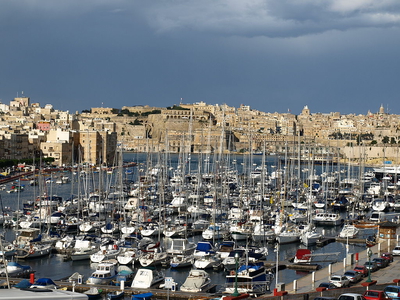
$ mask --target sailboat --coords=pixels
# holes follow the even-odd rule
[[[161,246],[160,242],[155,243],[157,244],[151,244],[147,246],[145,250],[142,250],[142,254],[139,257],[139,261],[142,267],[147,267],[159,265],[166,261],[168,259],[168,255],[164,248],[162,247]]]

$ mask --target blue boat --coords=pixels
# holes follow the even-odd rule
[[[124,297],[124,291],[114,291],[112,292],[111,292],[107,294],[107,298],[108,300],[112,300],[123,299]]]
[[[133,295],[132,296],[131,300],[150,300],[153,295],[153,294],[149,292],[150,293],[145,293]]]

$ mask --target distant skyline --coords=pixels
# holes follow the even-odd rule
[[[156,0],[73,0],[63,1],[3,0],[0,4],[0,100],[6,104],[24,90],[24,95],[41,104],[52,104],[54,108],[73,112],[98,107],[120,108],[124,106],[145,105],[164,107],[182,103],[205,102],[209,104],[225,104],[236,107],[244,104],[261,111],[299,114],[306,104],[312,113],[324,113],[333,112],[363,114],[377,112],[382,104],[389,114],[400,114],[400,0]]]

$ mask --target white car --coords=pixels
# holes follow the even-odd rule
[[[334,284],[336,286],[340,288],[343,287],[348,287],[350,285],[350,281],[349,280],[346,276],[342,275],[332,275],[330,279],[330,282]]]
[[[393,256],[397,256],[400,255],[400,246],[395,246],[393,250],[392,249],[392,254]]]
[[[344,293],[346,294],[341,294],[338,299],[339,300],[365,300],[365,299],[361,294],[351,293]]]

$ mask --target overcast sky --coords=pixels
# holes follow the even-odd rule
[[[7,103],[22,92],[42,106],[51,102],[55,108],[72,112],[103,106],[117,108],[124,106],[145,105],[164,107],[176,104],[204,101],[209,104],[224,104],[237,107],[242,103],[261,111],[299,114],[306,104],[312,112],[334,112],[364,114],[378,111],[381,103],[390,114],[400,114],[400,0],[394,0],[67,0],[0,0],[0,98],[2,103]]]

